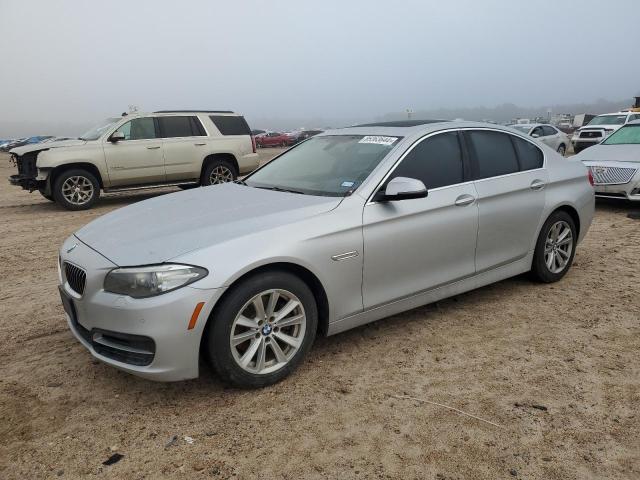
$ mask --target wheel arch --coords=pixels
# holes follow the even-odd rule
[[[50,192],[57,177],[61,174],[68,170],[75,169],[84,169],[96,176],[100,188],[103,189],[104,187],[102,176],[99,169],[93,164],[89,162],[74,162],[72,163],[66,163],[52,168],[47,180],[47,190]]]
[[[201,179],[204,174],[204,172],[208,165],[218,160],[225,160],[231,163],[234,167],[237,175],[239,172],[239,165],[236,157],[233,153],[227,152],[221,152],[219,153],[213,153],[209,154],[203,159],[200,173]]]
[[[580,217],[578,212],[576,208],[569,204],[565,204],[559,206],[552,211],[547,218],[548,218],[554,213],[558,211],[563,211],[567,213],[572,219],[576,228],[576,238],[580,237],[581,226]]]
[[[297,263],[282,261],[261,265],[251,269],[233,280],[222,295],[216,302],[207,319],[203,333],[200,346],[200,353],[204,352],[203,347],[206,345],[209,328],[213,322],[220,305],[235,287],[250,277],[268,272],[272,272],[277,271],[290,273],[301,279],[310,289],[314,296],[318,310],[318,323],[316,335],[326,336],[328,331],[329,315],[329,305],[326,290],[317,276],[307,268]]]

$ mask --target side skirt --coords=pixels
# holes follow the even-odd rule
[[[530,271],[534,252],[530,252],[522,259],[450,284],[446,285],[377,307],[330,323],[328,329],[327,336],[333,335],[368,323],[431,303],[494,283]]]

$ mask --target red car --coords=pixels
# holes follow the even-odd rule
[[[259,135],[255,137],[256,142],[257,146],[261,147],[278,146],[287,147],[291,142],[290,137],[282,133],[278,132],[268,132]]]

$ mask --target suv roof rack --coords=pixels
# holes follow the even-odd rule
[[[235,113],[235,112],[228,110],[162,110],[153,112],[154,113]]]
[[[425,120],[407,120],[395,121],[377,122],[364,124],[354,125],[354,127],[372,127],[376,126],[385,127],[412,127],[422,125],[435,123],[448,122],[448,120],[427,119]]]

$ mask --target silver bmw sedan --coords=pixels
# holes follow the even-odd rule
[[[590,174],[582,162],[564,159],[551,149],[511,129],[482,123],[410,121],[363,125],[324,132],[293,147],[241,181],[171,194],[136,203],[98,218],[67,239],[60,250],[60,292],[71,330],[93,356],[119,369],[151,379],[173,381],[198,377],[200,357],[207,358],[223,381],[242,387],[259,387],[277,382],[292,372],[308,352],[316,336],[335,334],[406,310],[526,272],[541,282],[559,281],[569,270],[578,244],[586,234],[594,214],[594,191]]]

